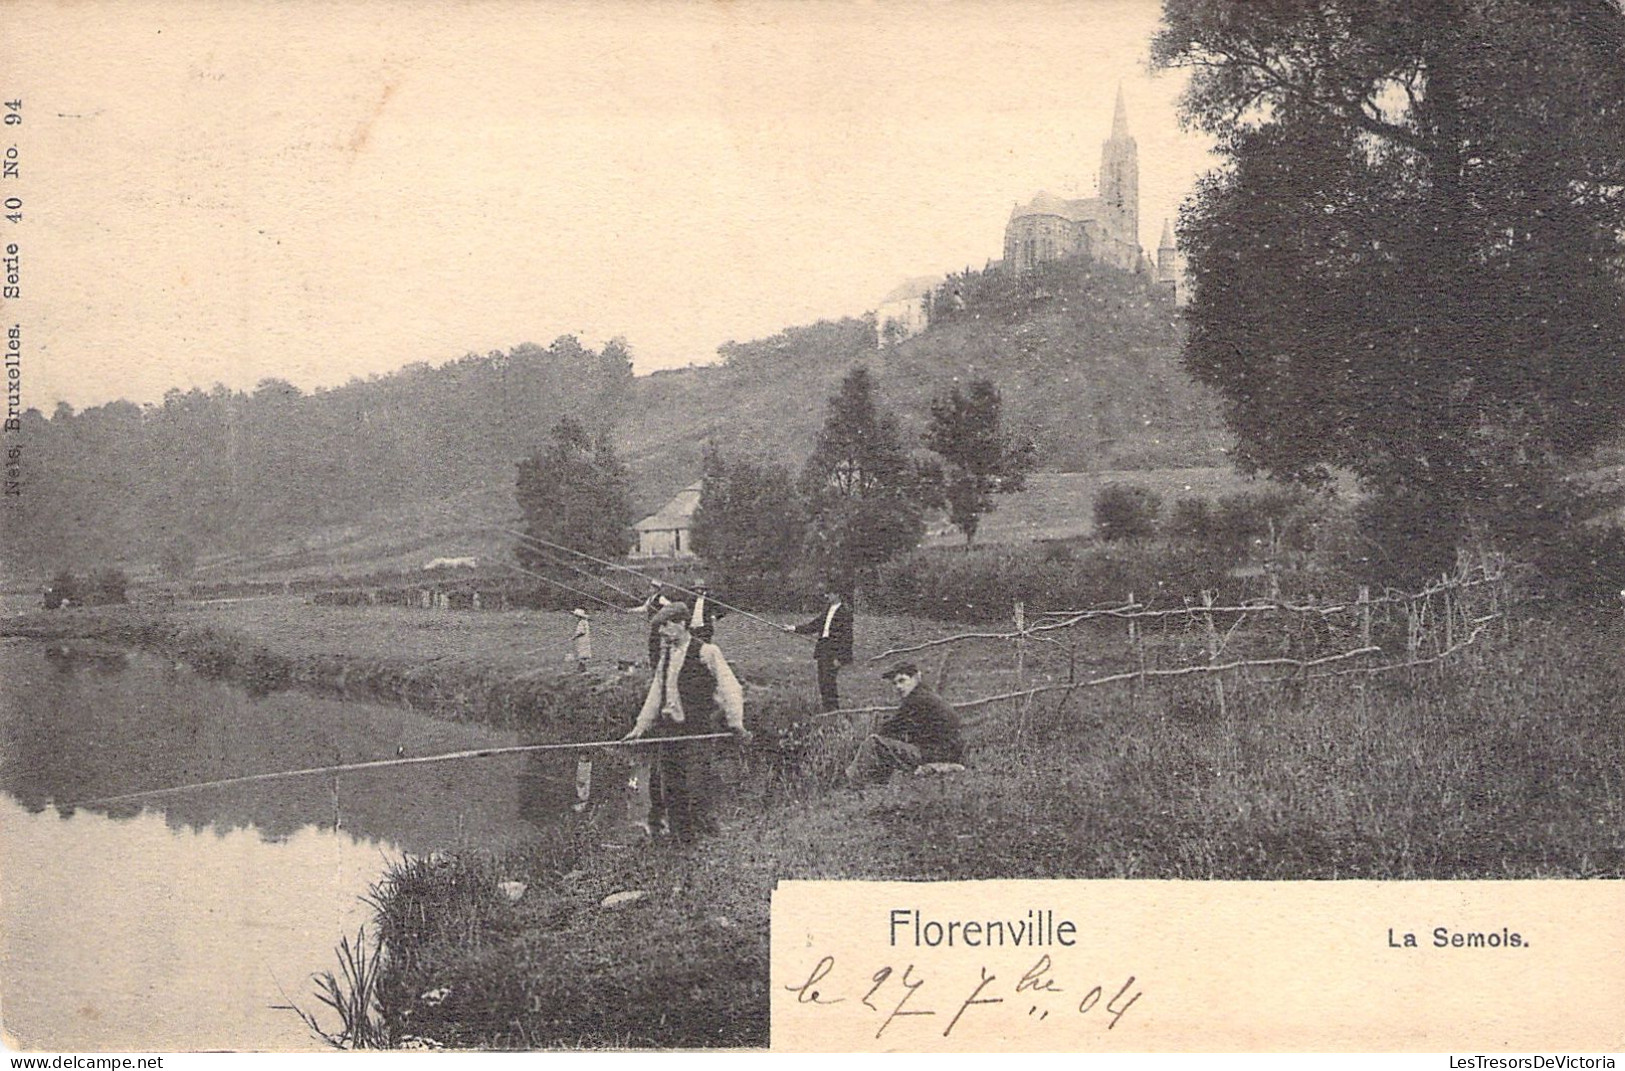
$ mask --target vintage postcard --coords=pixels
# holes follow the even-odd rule
[[[1609,1067],[1625,1044],[1625,476],[1625,13],[1616,0],[1265,4],[1227,0],[965,0],[961,2],[19,2],[0,10],[0,310],[7,395],[0,525],[0,1031],[15,1056],[207,1052],[586,1050],[1453,1053],[1451,1065]]]

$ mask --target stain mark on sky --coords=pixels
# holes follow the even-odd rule
[[[360,122],[348,142],[348,147],[351,152],[358,152],[364,149],[369,142],[372,129],[399,85],[395,82],[386,83],[379,98],[369,114]]]

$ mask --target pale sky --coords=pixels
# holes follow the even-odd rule
[[[308,388],[574,333],[590,346],[625,335],[639,371],[713,361],[717,345],[828,317],[861,314],[907,277],[982,265],[999,256],[1009,208],[1040,190],[1090,197],[1119,84],[1140,154],[1141,243],[1150,250],[1209,160],[1205,141],[1176,127],[1179,72],[1151,76],[1144,61],[1161,6],[1153,0],[1010,3],[214,3],[11,4],[7,8],[1,97],[23,99],[24,124],[0,129],[19,149],[22,175],[0,191],[25,198],[24,222],[0,227],[21,249],[23,299],[3,302],[0,317],[23,325],[23,403],[49,413],[60,398],[80,408],[118,398],[155,403],[169,387],[251,387],[271,375]]]

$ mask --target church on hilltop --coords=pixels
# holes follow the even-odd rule
[[[1124,95],[1119,87],[1110,137],[1103,143],[1097,197],[1068,200],[1040,190],[1029,202],[1013,206],[1005,230],[1002,260],[989,263],[989,268],[1020,273],[1052,261],[1076,258],[1146,276],[1173,295],[1176,306],[1185,304],[1188,297],[1182,258],[1175,245],[1171,227],[1165,220],[1155,261],[1139,245],[1139,173],[1136,141],[1129,132]],[[942,275],[910,279],[888,294],[874,313],[882,345],[891,345],[926,330],[932,292],[942,283]]]
[[[1041,190],[1030,202],[1014,206],[1005,230],[1003,264],[1008,270],[1024,271],[1051,260],[1080,257],[1128,271],[1146,271],[1150,267],[1139,245],[1139,204],[1137,144],[1129,132],[1122,88],[1118,91],[1111,134],[1102,147],[1097,197],[1066,200]]]

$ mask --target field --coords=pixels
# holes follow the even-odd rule
[[[516,856],[481,854],[407,864],[379,892],[386,953],[378,1010],[383,1034],[478,1046],[747,1046],[767,1043],[768,900],[776,881],[791,878],[1507,879],[1625,877],[1625,717],[1618,687],[1625,620],[1552,614],[1504,621],[1446,662],[1375,676],[1274,682],[1230,679],[1222,710],[1208,681],[1126,683],[977,708],[968,771],[945,779],[904,778],[863,792],[840,787],[838,773],[871,716],[824,718],[789,758],[750,748],[721,757],[732,786],[722,833],[689,849],[605,839],[621,808],[615,796]],[[194,628],[255,637],[275,651],[417,661],[476,660],[510,676],[561,667],[570,625],[564,615],[523,612],[475,615],[404,610],[324,608],[276,598],[176,608],[176,618]],[[812,676],[804,641],[740,618],[723,621],[718,638],[748,684],[750,717],[787,692],[810,699]],[[956,702],[1007,690],[1017,678],[1008,642],[982,640],[928,650],[918,661]],[[928,620],[859,618],[860,662],[842,675],[848,705],[886,702],[872,656],[957,630]],[[1123,665],[1131,652],[1118,622],[1076,636],[1072,651],[1032,652],[1021,673],[1027,685],[1057,676],[1075,655],[1085,676]],[[637,657],[646,633],[638,617],[599,617],[596,645],[604,658]],[[630,910],[600,910],[603,897],[632,889],[650,894]],[[527,882],[525,898],[510,905],[495,888],[502,879]],[[431,1006],[420,997],[443,988],[451,995]]]
[[[1210,500],[1257,487],[1257,483],[1230,468],[1199,468],[1111,471],[1088,473],[1037,473],[1029,477],[1026,490],[996,499],[997,509],[984,518],[976,536],[978,543],[1020,543],[1040,540],[1085,537],[1093,534],[1093,504],[1100,489],[1113,481],[1146,487],[1162,498],[1164,515],[1181,496],[1201,496]],[[963,543],[963,534],[943,523],[931,529],[925,545],[951,545]]]
[[[411,576],[432,558],[476,556],[485,564],[510,560],[513,537],[501,530],[515,525],[511,487],[488,487],[466,494],[454,503],[421,504],[380,510],[351,524],[323,529],[253,555],[215,554],[202,558],[193,580],[207,582],[246,576],[273,581],[362,576],[392,569]],[[1109,482],[1137,483],[1161,496],[1166,512],[1180,496],[1197,495],[1211,499],[1256,487],[1257,483],[1226,466],[1092,472],[1032,474],[1024,491],[997,498],[997,508],[983,519],[977,542],[985,544],[1021,544],[1039,540],[1087,537],[1093,532],[1093,498]],[[923,546],[962,544],[963,535],[940,519],[929,528]]]
[[[446,660],[475,661],[502,675],[549,674],[559,671],[570,655],[574,618],[564,613],[527,610],[476,613],[423,611],[415,608],[314,606],[297,597],[270,596],[179,604],[163,616],[183,628],[212,630],[240,636],[296,660],[342,655],[360,661],[393,660],[422,663]],[[717,640],[747,685],[794,689],[804,687],[810,701],[815,692],[810,639],[785,634],[760,622],[736,615],[722,619]],[[858,624],[858,664],[842,673],[843,697],[862,705],[890,701],[890,689],[878,676],[883,665],[867,662],[868,657],[892,647],[916,643],[941,633],[940,625],[906,617],[865,615]],[[592,613],[594,660],[606,669],[619,661],[646,660],[647,619],[643,615],[598,609]],[[810,605],[804,614],[766,613],[758,616],[776,624],[797,624],[816,616],[820,607]]]

